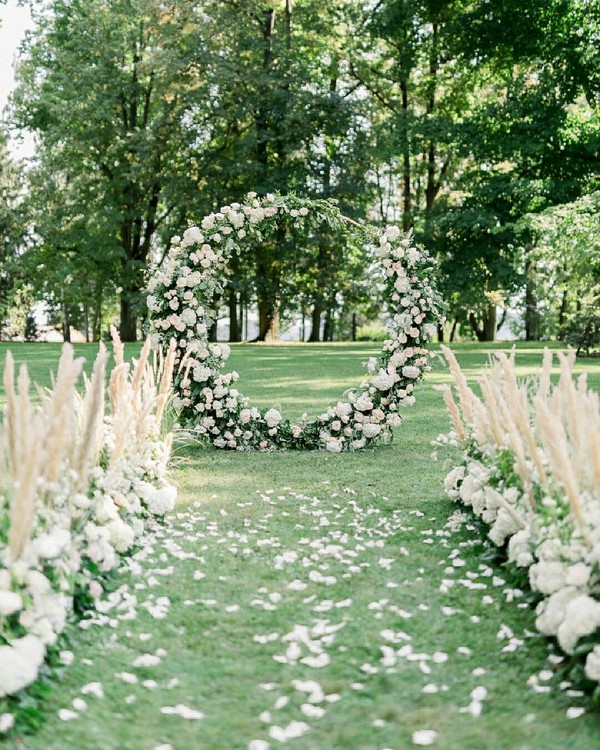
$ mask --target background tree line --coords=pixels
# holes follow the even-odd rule
[[[497,312],[511,299],[522,311],[527,339],[564,334],[573,316],[594,316],[599,301],[598,182],[600,67],[600,5],[591,0],[346,0],[53,0],[31,4],[36,26],[24,43],[5,129],[33,131],[38,147],[28,167],[11,162],[0,140],[0,319],[5,336],[24,328],[32,302],[42,299],[67,336],[71,323],[98,339],[117,312],[124,340],[136,339],[144,316],[145,270],[150,259],[161,261],[170,239],[192,220],[247,194],[280,191],[336,199],[348,217],[378,223],[398,222],[439,258],[442,286],[450,310],[444,335],[466,334],[490,341],[498,328]],[[375,317],[383,302],[370,287],[365,249],[345,244],[325,227],[306,244],[285,230],[258,246],[245,247],[231,260],[226,298],[214,301],[229,316],[231,340],[239,340],[247,329],[248,308],[257,305],[261,340],[282,320],[301,317],[306,337],[313,341],[351,334],[358,318]]]

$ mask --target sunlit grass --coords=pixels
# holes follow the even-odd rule
[[[566,706],[574,704],[562,694],[536,695],[525,684],[528,677],[543,667],[546,651],[543,639],[534,636],[516,653],[502,653],[497,634],[503,624],[520,634],[533,630],[533,612],[504,602],[499,590],[493,590],[494,605],[483,605],[481,593],[457,587],[444,597],[438,592],[449,550],[422,543],[427,533],[441,530],[454,507],[443,494],[442,483],[447,466],[431,461],[431,441],[448,427],[440,395],[431,387],[450,378],[440,359],[435,370],[417,392],[417,404],[405,412],[406,421],[397,431],[392,445],[350,454],[334,455],[318,452],[234,453],[177,445],[172,475],[180,489],[180,509],[199,500],[222,534],[258,524],[271,512],[267,534],[277,536],[283,549],[297,547],[307,521],[292,496],[276,509],[257,502],[257,490],[287,495],[286,489],[342,505],[350,496],[387,514],[399,508],[406,514],[407,529],[388,542],[397,558],[393,575],[384,574],[378,564],[380,550],[366,551],[370,565],[359,578],[341,581],[322,595],[336,599],[353,598],[352,619],[343,632],[347,652],[340,652],[329,669],[309,675],[343,697],[304,737],[289,744],[297,750],[404,750],[411,747],[411,731],[428,726],[440,732],[435,748],[447,750],[595,750],[600,740],[600,719],[592,713],[572,722],[565,718]],[[118,631],[70,631],[77,659],[44,705],[48,721],[39,734],[12,746],[32,750],[94,749],[151,750],[164,741],[177,750],[246,750],[249,739],[266,735],[258,717],[274,700],[256,687],[259,682],[288,681],[294,672],[275,663],[268,651],[252,642],[254,633],[285,632],[311,615],[310,610],[286,603],[273,613],[246,606],[259,588],[284,592],[291,575],[258,556],[253,563],[226,554],[220,544],[191,547],[205,557],[206,580],[192,581],[196,562],[183,560],[154,592],[172,597],[170,617],[155,622],[145,617],[121,625]],[[319,345],[234,345],[229,367],[240,372],[239,388],[260,406],[282,405],[288,417],[319,413],[363,377],[362,363],[380,350],[375,343]],[[415,614],[384,625],[411,633],[416,649],[445,651],[453,657],[437,676],[428,677],[408,668],[362,680],[360,664],[379,660],[379,624],[368,607],[372,601],[387,598]],[[152,648],[164,647],[169,657],[147,676],[162,684],[176,676],[182,685],[173,693],[124,685],[113,674],[128,670],[141,648],[139,633],[153,631]],[[60,347],[49,345],[12,345],[18,359],[31,363],[34,378],[46,384]],[[102,681],[107,698],[93,702],[75,722],[63,723],[57,717],[58,708],[68,707],[84,682]],[[459,345],[454,348],[469,377],[475,379],[491,353],[507,345]],[[479,720],[459,712],[474,684],[486,685],[491,695]],[[207,719],[197,723],[160,715],[160,706],[173,704],[179,699],[203,710]],[[543,345],[518,344],[519,375],[533,373],[541,361]],[[183,606],[188,596],[213,598],[220,603],[246,602],[237,616],[226,616],[220,608]],[[589,372],[591,384],[600,389],[600,360],[580,360],[576,369]],[[469,570],[477,570],[482,550],[479,546],[460,550]],[[421,693],[422,684],[432,681],[446,684],[449,690],[426,696]],[[460,614],[449,618],[440,611],[442,605],[454,607]],[[471,656],[454,657],[459,646],[472,648]],[[354,679],[366,683],[362,691],[347,689]],[[76,347],[91,360],[95,346]],[[402,585],[397,590],[385,587],[390,577]],[[483,667],[486,676],[475,679],[471,671]],[[136,692],[136,703],[125,704],[126,695]],[[274,723],[290,721],[280,716],[274,711]],[[463,531],[452,544],[468,538]],[[220,574],[228,578],[226,592]]]

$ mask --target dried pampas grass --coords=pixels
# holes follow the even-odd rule
[[[600,396],[589,390],[584,376],[575,381],[573,372],[575,356],[573,351],[559,353],[560,377],[555,387],[551,383],[552,353],[547,348],[544,352],[542,371],[536,383],[519,383],[513,351],[510,355],[499,353],[494,355],[491,368],[479,379],[483,400],[470,388],[454,354],[446,347],[441,347],[454,377],[460,406],[445,391],[444,398],[453,426],[462,442],[473,437],[484,452],[492,457],[503,447],[509,448],[514,456],[514,467],[531,506],[535,509],[533,489],[537,484],[547,496],[564,497],[571,515],[584,539],[589,539],[587,508],[600,506]],[[589,500],[582,503],[583,492]]]

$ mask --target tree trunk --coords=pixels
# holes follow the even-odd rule
[[[469,313],[469,322],[479,342],[491,342],[495,341],[496,327],[496,308],[495,304],[491,304],[483,311],[482,322],[481,326],[473,312]]]
[[[63,303],[63,338],[64,342],[69,343],[71,342],[70,319],[68,311],[67,305]]]
[[[558,340],[564,340],[564,334],[563,329],[566,322],[566,317],[568,309],[568,291],[565,289],[562,294],[561,303],[559,311],[558,324]]]
[[[230,325],[229,334],[229,342],[237,342],[241,340],[239,327],[238,312],[238,305],[237,294],[234,289],[230,288],[228,291],[228,301]]]
[[[137,321],[131,301],[123,296],[121,296],[120,305],[120,325],[119,329],[120,337],[123,342],[132,342],[137,340]]]
[[[437,331],[438,341],[440,343],[444,343],[444,328],[442,323],[439,323],[437,327]]]
[[[356,313],[352,313],[351,334],[351,338],[352,342],[356,342],[357,332],[357,317]]]
[[[208,340],[210,343],[214,343],[218,341],[217,335],[218,319],[219,318],[215,317],[210,326],[208,332]]]
[[[403,229],[406,233],[412,226],[411,178],[410,147],[409,124],[409,112],[408,89],[407,81],[404,80],[400,82],[402,97],[402,114],[403,118],[402,141],[403,169],[402,179],[403,185],[403,204],[402,219]]]
[[[310,332],[309,342],[318,342],[321,340],[320,335],[322,311],[323,313],[322,305],[319,303],[315,303],[312,313],[311,318],[311,334]]]
[[[535,263],[531,258],[531,248],[526,249],[525,275],[526,283],[525,294],[525,337],[527,341],[535,341],[540,339],[540,318],[538,308],[538,301],[535,286]]]
[[[259,296],[258,302],[259,322],[259,332],[256,340],[261,341],[265,341],[271,333],[274,323],[276,315],[276,306],[273,301]]]
[[[329,307],[326,312],[325,322],[324,326],[323,337],[323,341],[333,341],[335,322],[334,316],[335,314],[333,308]]]
[[[436,199],[439,190],[439,186],[436,181],[436,144],[433,139],[429,141],[427,152],[427,179],[425,191],[426,207],[426,215],[428,221]],[[429,93],[426,111],[428,118],[432,116],[434,112],[436,100],[436,88],[437,84],[436,80],[438,71],[438,46],[439,26],[435,21],[432,26],[432,45],[429,63],[429,73],[430,77],[429,86]]]
[[[496,326],[497,310],[495,304],[491,304],[486,309],[484,313],[483,324],[483,328],[484,336],[483,341],[492,342],[496,340],[496,336],[497,324]]]
[[[456,332],[458,327],[458,320],[456,317],[453,322],[450,334],[450,338],[449,339],[450,343],[453,343],[455,339]]]

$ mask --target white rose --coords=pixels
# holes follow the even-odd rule
[[[399,276],[396,280],[394,286],[397,292],[401,294],[404,294],[410,290],[410,283],[407,277],[403,276]]]
[[[197,226],[192,226],[185,230],[183,234],[183,244],[188,245],[197,243],[201,243],[204,241],[204,237],[200,230]]]
[[[385,370],[380,368],[378,376],[373,377],[371,382],[378,390],[385,391],[391,389],[395,381],[394,376]]]
[[[380,425],[369,423],[365,423],[363,426],[363,435],[367,438],[373,438],[380,434],[381,430]]]
[[[186,326],[190,327],[196,324],[197,317],[195,311],[190,308],[185,308],[181,314],[181,319]]]
[[[339,453],[342,451],[342,444],[340,440],[336,438],[329,438],[325,440],[325,447],[328,452]]]
[[[433,339],[437,332],[437,328],[435,324],[427,323],[423,325],[423,329],[425,336],[429,339]]]
[[[269,428],[273,428],[277,426],[282,420],[282,416],[278,410],[272,408],[267,411],[264,416],[265,421]]]
[[[385,234],[389,240],[394,240],[398,238],[401,234],[400,229],[396,226],[387,226],[385,232]]]
[[[406,378],[410,378],[417,379],[421,374],[420,368],[410,365],[405,365],[402,369],[402,373]]]
[[[346,418],[350,416],[352,412],[352,405],[347,402],[338,402],[335,408],[335,412],[338,417],[342,419]]]
[[[363,393],[356,400],[354,404],[356,409],[361,412],[371,410],[373,407],[373,403],[367,394]]]

